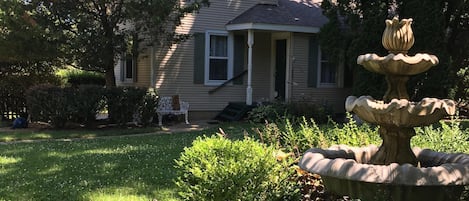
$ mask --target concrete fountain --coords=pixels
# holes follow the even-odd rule
[[[437,122],[446,116],[455,114],[457,104],[452,100],[447,99],[425,98],[418,102],[410,102],[406,87],[406,83],[410,76],[425,72],[433,66],[438,65],[438,58],[433,55],[425,54],[407,55],[408,50],[413,46],[414,38],[411,27],[412,19],[402,19],[394,18],[386,21],[386,26],[382,39],[382,44],[389,52],[388,56],[381,57],[375,54],[360,55],[357,59],[357,63],[372,72],[385,75],[388,88],[382,100],[376,100],[369,96],[356,97],[352,96],[348,97],[345,104],[346,110],[354,113],[367,122],[379,125],[379,134],[383,141],[380,147],[373,145],[366,147],[351,147],[343,145],[336,145],[326,149],[313,148],[304,153],[299,165],[304,170],[321,175],[326,189],[340,195],[347,195],[365,200],[417,201],[421,200],[444,201],[458,200],[466,185],[469,185],[469,154],[453,154],[436,152],[428,149],[410,148],[410,140],[415,134],[414,127],[426,126]]]

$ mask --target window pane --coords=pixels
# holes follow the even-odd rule
[[[227,59],[210,59],[209,79],[210,80],[227,80]]]
[[[133,59],[128,57],[127,56],[125,63],[125,78],[131,79],[132,77],[133,79]]]
[[[225,36],[210,35],[210,56],[225,57],[227,56],[227,37]]]
[[[321,62],[321,83],[336,83],[336,67],[331,65],[327,62]]]

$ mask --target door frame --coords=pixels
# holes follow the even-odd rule
[[[285,83],[285,102],[290,102],[291,96],[291,85],[288,83],[292,83],[291,78],[292,78],[291,63],[291,42],[292,36],[291,32],[273,32],[271,36],[271,63],[270,76],[271,80],[270,85],[270,100],[275,100],[275,82],[276,60],[276,41],[279,40],[286,40],[286,50]]]

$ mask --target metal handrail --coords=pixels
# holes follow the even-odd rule
[[[249,71],[245,70],[244,71],[235,76],[228,80],[223,83],[215,88],[208,91],[209,94],[211,94],[217,91],[225,86],[229,83],[241,77]]]

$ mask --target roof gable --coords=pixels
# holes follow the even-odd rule
[[[322,14],[322,10],[320,7],[320,0],[278,0],[278,5],[266,4],[257,4],[227,23],[227,27],[237,27],[234,25],[247,24],[259,24],[282,25],[302,27],[313,27],[318,28],[327,23],[328,19]]]

